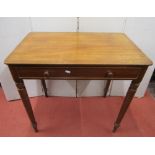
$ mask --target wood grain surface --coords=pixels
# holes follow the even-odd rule
[[[144,55],[140,49],[129,39],[128,39],[126,35],[122,33],[100,33],[68,32],[30,32],[24,39],[6,59],[4,64],[75,64],[106,65],[151,65],[152,61]]]

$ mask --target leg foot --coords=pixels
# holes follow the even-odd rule
[[[120,126],[120,124],[114,123],[114,127],[112,131],[113,132],[115,132]]]
[[[35,132],[38,132],[37,123],[32,123],[32,126]]]

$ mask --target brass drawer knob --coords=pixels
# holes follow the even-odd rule
[[[71,74],[71,71],[69,70],[65,70],[65,73],[70,74]]]
[[[48,70],[47,69],[44,73],[44,76],[47,77],[50,75]]]

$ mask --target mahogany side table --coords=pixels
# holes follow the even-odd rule
[[[28,95],[24,84],[23,79],[40,79],[43,86],[45,92],[45,96],[48,96],[46,86],[45,79],[56,79],[60,80],[64,79],[71,80],[107,80],[107,81],[103,96],[106,96],[111,80],[132,80],[131,84],[129,88],[118,115],[113,128],[113,132],[115,132],[119,126],[126,112],[143,77],[149,65],[152,65],[152,61],[144,55],[141,51],[125,34],[119,33],[99,33],[67,32],[32,32],[27,35],[23,40],[16,48],[5,60],[5,64],[7,64],[10,70],[27,113],[34,129],[37,133],[38,129],[37,126]]]

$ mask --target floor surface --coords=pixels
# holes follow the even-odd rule
[[[22,137],[29,136],[35,137],[36,136],[60,136],[75,137],[79,136],[94,137],[101,137],[134,136],[155,136],[155,99],[148,92],[143,99],[134,98],[121,124],[121,127],[115,132],[117,133],[112,133],[113,124],[116,118],[123,100],[123,97],[109,97],[105,98],[101,97],[85,97],[81,98],[65,97],[49,97],[47,98],[43,96],[31,98],[31,102],[38,125],[39,132],[35,133],[32,128],[22,103],[21,100],[7,102],[4,95],[2,89],[0,89],[0,136],[15,136],[13,137],[22,136]]]

